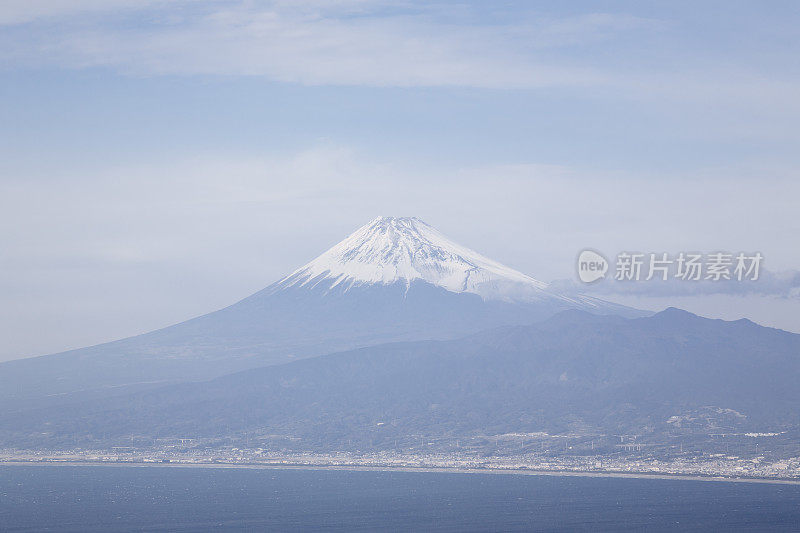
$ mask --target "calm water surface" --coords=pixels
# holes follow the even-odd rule
[[[441,531],[678,531],[697,530],[800,531],[800,486],[692,481],[411,472],[369,472],[322,470],[264,470],[155,467],[63,466],[0,466],[0,531],[195,531],[212,529],[226,531],[292,531],[315,530],[356,531],[394,530]]]

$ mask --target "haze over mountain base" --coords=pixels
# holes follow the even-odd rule
[[[569,311],[531,326],[503,327],[458,340],[392,343],[241,372],[207,382],[180,384],[108,399],[72,403],[58,408],[30,409],[0,418],[0,440],[6,447],[51,449],[132,447],[152,451],[171,441],[198,453],[232,447],[278,453],[349,451],[353,453],[521,455],[617,457],[622,453],[664,460],[719,453],[778,461],[800,456],[800,421],[796,407],[800,402],[796,379],[800,372],[800,335],[762,327],[747,321],[728,322],[706,319],[672,308],[649,318],[631,319]]]
[[[304,267],[255,294],[224,309],[153,332],[105,344],[47,356],[0,363],[0,410],[65,401],[66,397],[96,398],[178,382],[208,379],[239,371],[348,349],[401,340],[451,339],[501,325],[527,324],[570,308],[635,317],[650,314],[587,296],[566,296],[550,291],[544,283],[488,259],[449,240],[423,222],[410,218],[378,217]]]

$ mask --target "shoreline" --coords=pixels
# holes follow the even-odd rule
[[[407,466],[399,467],[372,465],[324,465],[269,463],[183,463],[84,461],[28,461],[0,460],[0,466],[68,466],[72,467],[89,466],[143,468],[196,468],[219,469],[268,470],[323,470],[377,472],[409,472],[432,473],[513,475],[566,477],[581,477],[633,479],[670,480],[716,482],[771,484],[800,486],[800,479],[709,476],[685,474],[660,474],[641,472],[609,472],[569,470],[542,470],[520,469],[438,467],[415,467]]]

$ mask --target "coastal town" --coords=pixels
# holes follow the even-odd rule
[[[233,447],[188,450],[175,448],[143,449],[117,447],[112,449],[47,451],[0,449],[0,464],[102,464],[139,466],[152,465],[171,466],[281,468],[322,468],[386,470],[436,470],[460,472],[495,473],[631,476],[691,477],[727,480],[780,481],[800,483],[800,456],[776,461],[761,457],[745,458],[724,454],[710,454],[668,459],[658,459],[646,453],[618,455],[572,456],[551,456],[532,454],[497,456],[481,456],[469,454],[449,453],[408,454],[383,451],[368,453],[336,452],[326,453],[270,451],[258,448],[244,449]]]

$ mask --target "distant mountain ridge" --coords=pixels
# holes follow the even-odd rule
[[[566,296],[550,291],[544,283],[487,258],[453,242],[417,218],[378,217],[288,277],[227,308],[153,332],[105,344],[42,357],[0,363],[0,410],[64,400],[68,397],[93,398],[158,386],[163,383],[203,380],[254,367],[288,362],[296,359],[392,341],[456,338],[472,332],[503,325],[528,324],[567,309],[581,309],[601,314],[644,315],[640,311],[585,296]]]
[[[362,449],[392,449],[400,442],[415,442],[422,436],[449,441],[490,435],[561,434],[590,438],[611,447],[617,434],[638,434],[637,442],[663,445],[675,437],[713,439],[713,434],[771,433],[782,435],[789,453],[797,453],[800,430],[800,336],[748,322],[705,319],[673,308],[650,317],[634,319],[567,311],[534,325],[501,327],[458,340],[391,343],[232,374],[208,382],[174,385],[100,402],[83,402],[55,409],[35,410],[0,418],[0,442],[31,446],[44,431],[53,446],[104,434],[107,443],[133,438],[221,438],[247,434],[270,444],[317,450],[343,449],[354,445]]]

